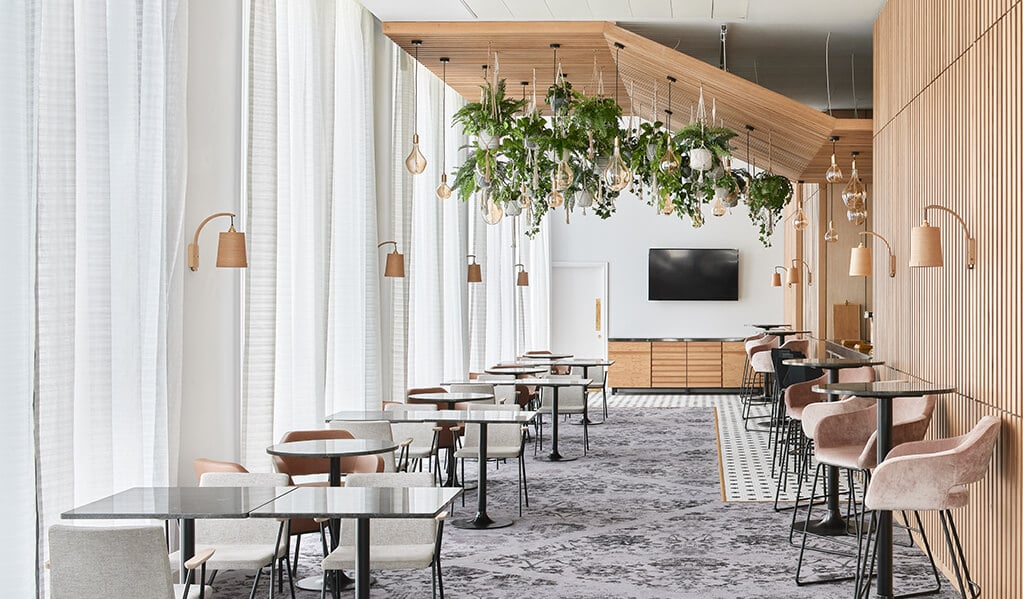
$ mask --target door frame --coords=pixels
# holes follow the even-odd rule
[[[557,268],[590,268],[599,267],[603,278],[602,289],[603,300],[602,305],[602,312],[601,316],[603,333],[602,337],[603,345],[603,353],[600,357],[606,360],[608,356],[609,324],[609,316],[610,312],[609,305],[610,300],[609,295],[609,263],[605,261],[594,261],[590,262],[582,261],[555,261],[551,263],[552,272],[551,274],[552,280],[551,301],[554,302],[553,285],[553,281],[555,274]],[[553,325],[552,327],[552,347],[553,345]],[[553,319],[553,307],[550,313]]]

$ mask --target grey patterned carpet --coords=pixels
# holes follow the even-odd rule
[[[488,531],[468,531],[446,526],[442,561],[446,596],[454,598],[748,598],[826,599],[851,597],[852,585],[847,582],[798,587],[793,579],[798,550],[787,543],[790,512],[775,513],[768,502],[723,503],[722,498],[714,410],[703,408],[662,409],[613,409],[607,425],[590,427],[590,452],[574,462],[550,463],[526,457],[531,506],[517,519],[516,471],[513,463],[491,472],[489,494],[491,515],[516,517],[513,527]],[[372,597],[409,598],[430,597],[430,571],[377,572]],[[897,551],[897,590],[913,590],[926,583],[926,558],[917,548]],[[217,599],[247,597],[253,576],[225,572],[215,582]],[[851,561],[808,553],[811,566],[806,574],[852,571]],[[564,455],[582,455],[582,427],[561,425],[561,451]],[[298,577],[318,574],[318,542],[304,542]],[[454,517],[470,516],[476,495],[470,491],[464,508],[456,501]],[[957,597],[943,580],[942,597]],[[256,596],[267,597],[265,577]],[[298,591],[299,599],[316,597],[315,593]],[[549,424],[545,429],[545,443],[549,443]]]

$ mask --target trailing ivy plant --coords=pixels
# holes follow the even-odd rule
[[[750,218],[758,227],[760,240],[766,246],[770,246],[774,225],[781,216],[785,206],[792,197],[793,189],[790,181],[784,176],[776,175],[768,171],[764,171],[752,177],[749,186],[748,201]]]

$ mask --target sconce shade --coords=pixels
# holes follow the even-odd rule
[[[216,267],[242,268],[247,267],[247,259],[245,234],[241,232],[237,232],[232,225],[228,231],[219,233],[219,240]]]
[[[404,255],[399,253],[396,250],[387,254],[386,259],[384,275],[386,277],[390,277],[401,278],[405,276]]]
[[[941,227],[931,227],[925,218],[921,225],[912,229],[911,240],[910,267],[914,268],[925,267],[943,267],[943,261],[941,239]]]
[[[781,276],[779,272],[772,273],[771,285],[774,287],[782,287]]]
[[[482,281],[481,265],[477,263],[473,263],[468,265],[468,274],[467,279],[469,283],[481,283]]]
[[[790,285],[797,284],[799,283],[799,269],[794,266],[787,268],[786,284]]]
[[[872,276],[872,253],[871,248],[866,247],[862,241],[859,245],[851,250],[850,258],[849,273],[850,276]]]
[[[517,275],[517,286],[528,286],[529,284],[528,272],[522,269]]]

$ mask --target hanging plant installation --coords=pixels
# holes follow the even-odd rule
[[[698,108],[690,123],[676,131],[671,126],[671,93],[675,78],[668,77],[669,106],[664,112],[667,121],[642,122],[635,128],[630,121],[623,121],[623,112],[617,100],[619,81],[617,63],[624,46],[616,45],[615,95],[602,94],[602,73],[593,76],[600,81],[595,95],[580,94],[563,72],[557,59],[558,45],[552,43],[554,80],[543,96],[551,116],[542,115],[537,104],[538,91],[534,74],[531,102],[527,102],[525,81],[521,101],[506,95],[506,82],[499,77],[496,52],[490,77],[484,69],[480,101],[466,104],[455,113],[453,121],[470,140],[464,162],[456,168],[451,188],[463,202],[475,197],[485,222],[496,223],[504,216],[524,218],[524,233],[534,236],[547,213],[563,207],[567,219],[576,208],[593,212],[603,220],[615,212],[615,201],[622,192],[630,190],[660,212],[689,220],[694,228],[704,225],[703,204],[713,204],[712,214],[723,217],[727,209],[746,201],[762,242],[769,246],[773,226],[792,194],[792,186],[785,177],[765,171],[754,177],[743,169],[730,169],[734,131],[716,122],[716,105],[707,119],[701,88]]]

